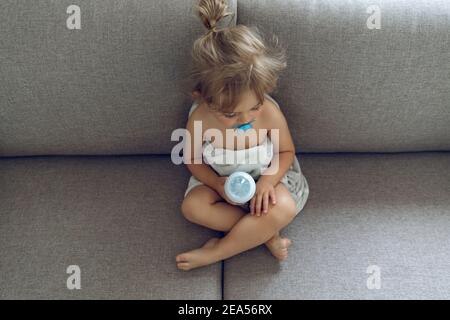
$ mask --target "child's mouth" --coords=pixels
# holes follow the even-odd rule
[[[236,124],[232,126],[232,128],[245,131],[251,128],[252,128],[252,123],[257,119],[254,119],[249,122],[241,124]]]

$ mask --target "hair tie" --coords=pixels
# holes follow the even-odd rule
[[[210,30],[209,28],[208,34],[212,32],[217,33],[219,30],[216,29],[216,26],[213,26]]]

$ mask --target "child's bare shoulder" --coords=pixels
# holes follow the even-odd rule
[[[269,99],[265,99],[264,104],[264,108],[262,108],[262,111],[261,116],[263,117],[264,121],[267,125],[268,128],[278,128],[284,124],[285,122],[285,118],[283,113],[279,107],[273,102]]]
[[[189,129],[193,129],[194,125],[194,121],[201,121],[203,130],[207,127],[208,127],[209,115],[208,111],[203,103],[199,103],[199,104],[191,114],[188,119],[186,124],[186,128]]]

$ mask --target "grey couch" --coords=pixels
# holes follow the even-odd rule
[[[98,0],[58,1],[2,0],[0,8],[0,299],[352,299],[450,299],[450,1],[338,0],[250,0],[228,1],[235,15],[231,23],[256,25],[267,34],[275,33],[287,48],[288,66],[272,96],[279,102],[288,120],[303,171],[311,189],[305,209],[281,232],[293,240],[288,260],[279,264],[262,246],[217,264],[187,272],[176,269],[175,254],[197,247],[217,233],[186,221],[179,209],[190,173],[185,166],[171,163],[171,131],[184,126],[191,101],[184,91],[192,42],[205,31],[193,9],[195,1],[137,0]],[[80,268],[81,289],[67,289],[67,268],[73,264]],[[379,5],[382,28],[370,28],[372,12],[369,5]]]

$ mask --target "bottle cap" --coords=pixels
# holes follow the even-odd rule
[[[235,172],[228,177],[226,181],[224,186],[225,192],[228,198],[232,201],[236,203],[243,204],[250,200],[253,196],[256,190],[256,185],[254,180],[252,176],[246,172],[238,171],[240,172]]]

